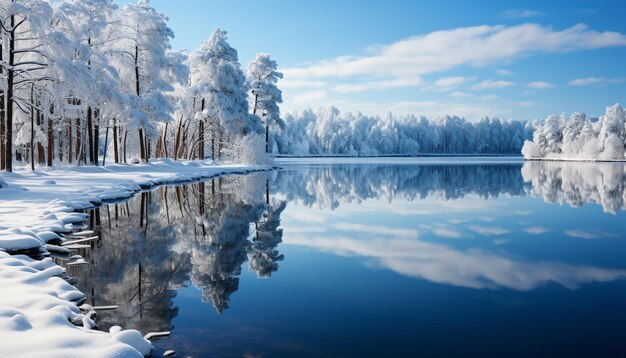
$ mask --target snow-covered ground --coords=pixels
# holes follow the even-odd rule
[[[73,167],[41,170],[35,172],[20,170],[14,173],[0,173],[0,288],[0,356],[20,357],[70,357],[74,356],[107,357],[139,357],[147,355],[151,349],[150,343],[137,331],[122,331],[115,327],[108,333],[90,329],[94,324],[89,306],[77,307],[85,296],[64,280],[62,268],[49,259],[38,261],[22,255],[11,256],[8,252],[27,250],[44,254],[48,251],[64,249],[46,243],[54,239],[60,239],[57,233],[74,231],[74,224],[83,222],[86,216],[74,211],[98,205],[102,201],[128,198],[143,188],[164,184],[198,180],[222,174],[239,173],[263,169],[264,167],[238,164],[224,165],[215,165],[208,162],[176,162],[169,160],[156,160],[149,164],[132,166],[120,165],[101,167]]]

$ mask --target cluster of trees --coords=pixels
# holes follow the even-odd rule
[[[275,82],[283,75],[276,71],[277,65],[266,55],[260,55],[251,63],[247,78],[238,61],[237,51],[228,44],[225,32],[218,29],[191,54],[171,49],[170,42],[174,34],[167,24],[167,17],[150,6],[149,0],[142,0],[119,7],[111,0],[2,0],[0,6],[0,169],[12,171],[14,160],[50,166],[56,163],[97,165],[100,154],[108,155],[115,163],[128,162],[137,157],[145,163],[152,157],[194,158],[222,158],[253,160],[263,152],[263,130],[279,117],[278,104],[283,100]]]
[[[605,114],[598,119],[592,118],[583,113],[573,113],[569,119],[563,114],[559,116],[551,115],[544,120],[537,123],[532,140],[525,143],[522,152],[527,159],[573,159],[596,160],[624,160],[626,137],[626,113],[619,103],[607,108]]]
[[[285,130],[276,127],[277,135],[269,140],[273,153],[288,155],[339,155],[362,156],[439,154],[519,154],[525,140],[532,137],[533,126],[528,121],[508,120],[501,120],[497,118],[485,118],[477,122],[471,122],[455,116],[442,116],[433,120],[412,115],[397,117],[390,114],[382,118],[349,113],[342,114],[336,107],[285,114]]]

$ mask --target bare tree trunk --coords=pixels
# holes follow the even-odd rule
[[[34,151],[34,142],[35,138],[34,134],[35,132],[34,128],[35,124],[35,112],[33,102],[34,104],[34,85],[35,84],[31,83],[31,87],[30,100],[31,104],[30,113],[30,122],[31,126],[30,137],[30,154],[31,170],[33,171],[35,170]]]
[[[94,124],[94,142],[93,151],[94,161],[94,165],[98,166],[99,148],[99,130],[100,132],[99,120],[96,120]],[[98,112],[96,109],[95,114],[95,118],[98,118]],[[106,144],[105,146],[105,154],[106,152]],[[108,133],[108,127],[107,129],[107,135]]]
[[[147,164],[150,160],[151,154],[151,141],[149,137],[150,136],[146,136],[146,162]]]
[[[105,166],[106,162],[107,149],[108,141],[109,130],[108,125],[105,129],[105,138],[104,147],[105,149],[103,155],[103,159],[102,166]]]
[[[90,164],[94,164],[95,160],[94,156],[93,135],[93,111],[91,106],[88,106],[87,111],[87,136],[88,142],[89,158],[89,162]]]
[[[72,121],[70,118],[68,121],[68,163],[71,165],[73,161],[73,139],[72,135],[73,131],[72,126]]]
[[[204,119],[200,119],[199,124],[199,143],[198,154],[199,160],[204,160],[205,156],[205,146],[204,125]],[[204,112],[205,108],[205,99],[203,98],[201,102],[201,111]]]
[[[127,162],[127,143],[128,131],[125,131],[123,146],[124,147],[123,154],[123,158],[125,165]]]
[[[174,154],[174,160],[177,160],[180,148],[181,133],[182,129],[182,124],[183,120],[182,117],[181,117],[178,128],[175,141]]]
[[[269,125],[266,125],[266,153],[269,153]]]
[[[113,138],[114,144],[113,142],[114,148],[114,160],[117,165],[119,162],[119,150],[118,145],[119,141],[118,134],[118,128],[116,123],[116,119],[114,117],[113,122]]]
[[[12,173],[13,149],[13,108],[14,86],[15,45],[15,14],[10,16],[11,29],[8,40],[9,46],[9,57],[7,73],[7,101],[5,139],[5,170]]]
[[[145,162],[145,157],[146,159],[145,152],[145,143],[144,139],[143,128],[139,128],[138,131],[139,140],[140,144],[140,156],[141,160]]]
[[[53,123],[52,119],[48,119],[48,127],[47,131],[48,137],[47,158],[47,166],[52,168],[53,162],[54,139],[53,127]]]
[[[77,164],[80,165],[81,155],[82,154],[81,149],[81,139],[80,126],[81,128],[80,122],[80,118],[76,118],[75,120],[76,124],[75,133],[76,133],[76,137],[75,152],[76,156]]]
[[[166,123],[162,141],[163,141],[162,146],[163,151],[166,158],[169,157],[167,147],[167,140],[168,124],[170,123]]]

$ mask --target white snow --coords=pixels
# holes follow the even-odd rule
[[[89,312],[81,312],[77,305],[85,296],[62,278],[64,270],[48,258],[38,261],[22,255],[10,256],[6,251],[27,250],[38,251],[45,254],[48,250],[63,251],[78,245],[58,246],[45,244],[50,241],[61,239],[55,232],[71,232],[86,219],[86,215],[73,211],[91,207],[105,200],[115,200],[128,198],[143,188],[164,184],[198,180],[222,174],[247,172],[265,167],[238,164],[216,165],[210,162],[179,162],[163,159],[148,164],[131,166],[117,165],[105,167],[69,167],[36,171],[19,170],[14,173],[0,173],[0,236],[0,355],[4,357],[68,357],[79,356],[102,357],[140,357],[148,355],[152,348],[151,343],[135,330],[122,331],[119,327],[113,327],[109,333],[93,330],[95,323],[91,318],[93,308],[83,305]],[[91,232],[83,232],[76,238],[83,242]],[[83,258],[75,257],[72,264],[87,264]]]

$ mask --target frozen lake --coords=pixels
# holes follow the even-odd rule
[[[118,310],[101,312],[97,321],[101,330],[115,324],[145,332],[172,330],[171,336],[157,341],[155,357],[172,348],[179,356],[288,357],[437,356],[624,356],[626,352],[626,261],[625,168],[623,164],[562,163],[524,163],[518,158],[489,158],[349,159],[281,160],[281,171],[218,178],[208,182],[177,187],[163,187],[137,196],[127,203],[111,204],[92,212],[91,224],[102,238],[80,252],[90,264],[66,268],[91,305],[119,305]]]

